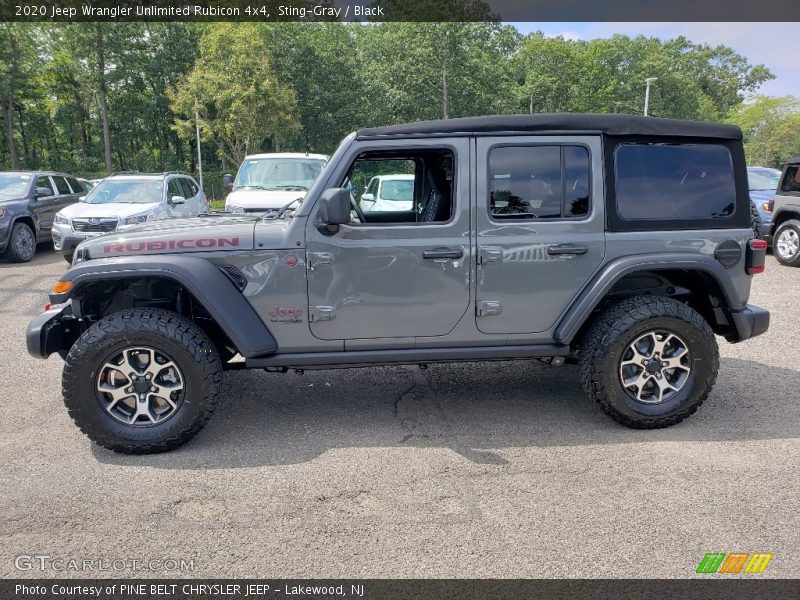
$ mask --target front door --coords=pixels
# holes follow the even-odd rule
[[[320,231],[316,217],[317,205],[310,217],[306,232],[310,328],[314,336],[323,339],[402,338],[406,344],[410,338],[447,335],[464,316],[470,303],[470,264],[471,260],[469,182],[469,144],[466,138],[452,139],[395,141],[356,146],[341,162],[328,187],[348,187],[357,210],[353,211],[354,220],[333,234]],[[394,176],[396,204],[373,211],[374,202],[362,199],[369,182],[379,175]]]
[[[551,329],[592,275],[602,264],[605,252],[602,149],[599,136],[577,136],[573,138],[539,136],[508,138],[478,138],[477,143],[478,163],[486,166],[478,171],[476,203],[478,262],[476,315],[477,329],[486,334],[540,333]]]

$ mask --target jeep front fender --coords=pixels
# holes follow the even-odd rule
[[[231,340],[241,355],[247,358],[275,353],[278,347],[276,341],[263,321],[252,306],[224,273],[207,259],[196,256],[168,255],[149,255],[145,256],[118,257],[92,260],[72,266],[60,280],[72,282],[72,287],[68,292],[50,295],[51,304],[59,304],[77,296],[86,285],[93,282],[125,278],[158,277],[173,281],[190,292]]]

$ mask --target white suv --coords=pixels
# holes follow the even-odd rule
[[[300,153],[267,153],[246,156],[234,181],[233,176],[229,174],[225,175],[225,185],[232,188],[225,202],[225,211],[239,213],[260,213],[279,209],[294,200],[302,199],[321,172],[328,159],[327,155]]]
[[[125,174],[113,175],[102,180],[77,203],[66,207],[56,214],[52,232],[54,247],[63,254],[68,262],[72,263],[72,256],[77,245],[84,240],[95,236],[151,221],[174,217],[191,217],[208,210],[208,202],[198,183],[190,176],[179,173],[158,174]]]

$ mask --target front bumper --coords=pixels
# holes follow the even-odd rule
[[[79,243],[102,234],[98,233],[81,233],[73,231],[70,225],[58,224],[54,224],[51,230],[51,235],[55,250],[64,254],[72,254]]]
[[[77,320],[73,317],[71,302],[54,306],[33,318],[29,323],[26,333],[26,342],[28,353],[37,358],[46,358],[54,352],[59,352],[63,357],[80,334]]]
[[[754,305],[748,304],[743,309],[730,313],[736,330],[736,335],[726,338],[731,342],[740,342],[762,334],[768,330],[770,322],[770,311]]]

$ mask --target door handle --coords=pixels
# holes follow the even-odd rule
[[[463,250],[459,248],[442,247],[423,251],[422,255],[423,259],[460,259],[463,255]]]
[[[584,255],[589,251],[587,246],[566,243],[564,244],[560,244],[548,246],[547,250],[547,254],[552,256],[565,255]]]

